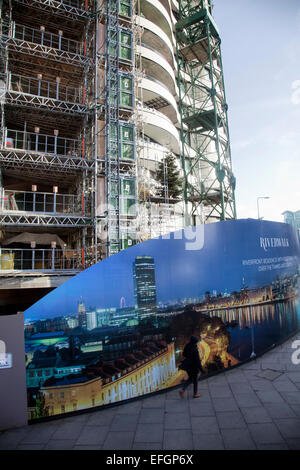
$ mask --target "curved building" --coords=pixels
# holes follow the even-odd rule
[[[0,95],[1,117],[0,163],[0,287],[12,308],[22,309],[79,271],[110,255],[141,241],[190,225],[235,218],[234,186],[235,182],[232,169],[219,33],[212,16],[211,0],[192,1],[178,0],[64,0],[54,2],[47,0],[3,0],[0,4],[1,19],[0,40]],[[9,300],[10,291],[22,287],[25,296],[20,305],[13,307],[16,295]],[[25,273],[27,277],[26,288],[22,282]]]

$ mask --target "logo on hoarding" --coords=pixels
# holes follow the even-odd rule
[[[300,363],[300,340],[297,340],[292,343],[292,349],[296,349],[296,350],[292,355],[292,363],[295,365],[299,365]]]
[[[185,250],[190,251],[201,250],[204,245],[204,228],[203,224],[198,226],[193,226],[187,227],[181,230],[174,232],[174,240],[180,240],[185,239]],[[172,232],[161,236],[160,238],[164,240],[170,240],[173,234]]]
[[[271,238],[265,237],[260,237],[260,247],[264,249],[264,251],[268,251],[269,248],[285,248],[289,247],[289,242],[288,238],[284,238],[276,237],[278,238],[270,237]]]
[[[10,354],[6,353],[6,345],[4,341],[2,340],[0,340],[0,370],[2,369],[11,368],[12,366],[12,354]]]
[[[12,354],[6,354],[0,353],[0,370],[2,369],[11,368],[12,366]]]

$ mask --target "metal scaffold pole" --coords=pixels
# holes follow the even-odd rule
[[[212,6],[210,1],[206,0],[195,2],[179,0],[179,17],[175,27],[176,33],[176,51],[178,70],[179,104],[181,120],[182,163],[184,174],[184,186],[185,216],[186,224],[191,221],[204,223],[235,218],[236,214],[235,203],[235,179],[232,172],[232,168],[226,99],[225,94],[219,32],[212,16]]]

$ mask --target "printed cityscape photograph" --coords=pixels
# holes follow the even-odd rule
[[[259,221],[235,221],[235,230],[225,230],[225,224],[212,224],[205,228],[203,250],[187,251],[183,230],[182,237],[151,240],[112,257],[87,270],[45,297],[25,312],[26,375],[29,413],[31,420],[109,404],[147,394],[180,384],[185,378],[185,372],[178,367],[183,358],[181,353],[192,335],[199,337],[198,348],[205,376],[218,372],[255,357],[297,330],[300,324],[299,293],[299,274],[300,258],[288,254],[299,243],[291,229],[277,236],[282,227],[276,223],[265,223],[276,236],[269,238],[259,236]],[[227,256],[237,268],[230,276],[224,276]],[[235,237],[241,239],[246,227],[250,236],[240,246],[235,243]],[[248,243],[248,254],[253,252],[253,258],[243,260],[244,243]],[[223,275],[217,277],[221,267]],[[253,239],[253,246],[248,242]]]

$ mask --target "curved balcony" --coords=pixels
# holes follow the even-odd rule
[[[140,107],[139,110],[141,114],[144,126],[145,135],[149,136],[153,140],[163,146],[169,149],[176,154],[180,154],[181,145],[179,131],[170,120],[163,114],[153,109],[144,107]]]
[[[177,65],[174,52],[175,50],[175,46],[169,38],[167,34],[157,25],[153,22],[141,16],[137,16],[137,22],[143,29],[142,42],[146,45],[158,51],[162,54],[172,67],[174,67],[177,71]]]
[[[170,0],[171,5],[174,9],[175,11],[179,11],[179,2],[176,0]]]
[[[138,97],[142,99],[146,106],[159,110],[169,118],[173,123],[180,122],[180,116],[178,110],[176,101],[174,97],[166,86],[157,80],[149,76],[147,76],[141,79],[141,84],[138,90]]]
[[[146,74],[158,80],[164,84],[171,91],[174,96],[178,96],[178,89],[174,72],[173,68],[171,67],[169,63],[161,53],[157,51],[153,48],[143,43],[137,46],[137,51],[141,54],[143,61],[143,69]]]
[[[155,22],[165,33],[169,38],[175,46],[175,39],[173,33],[173,29],[174,25],[169,14],[166,9],[159,0],[141,0],[140,7],[142,13],[145,17],[151,21]]]

